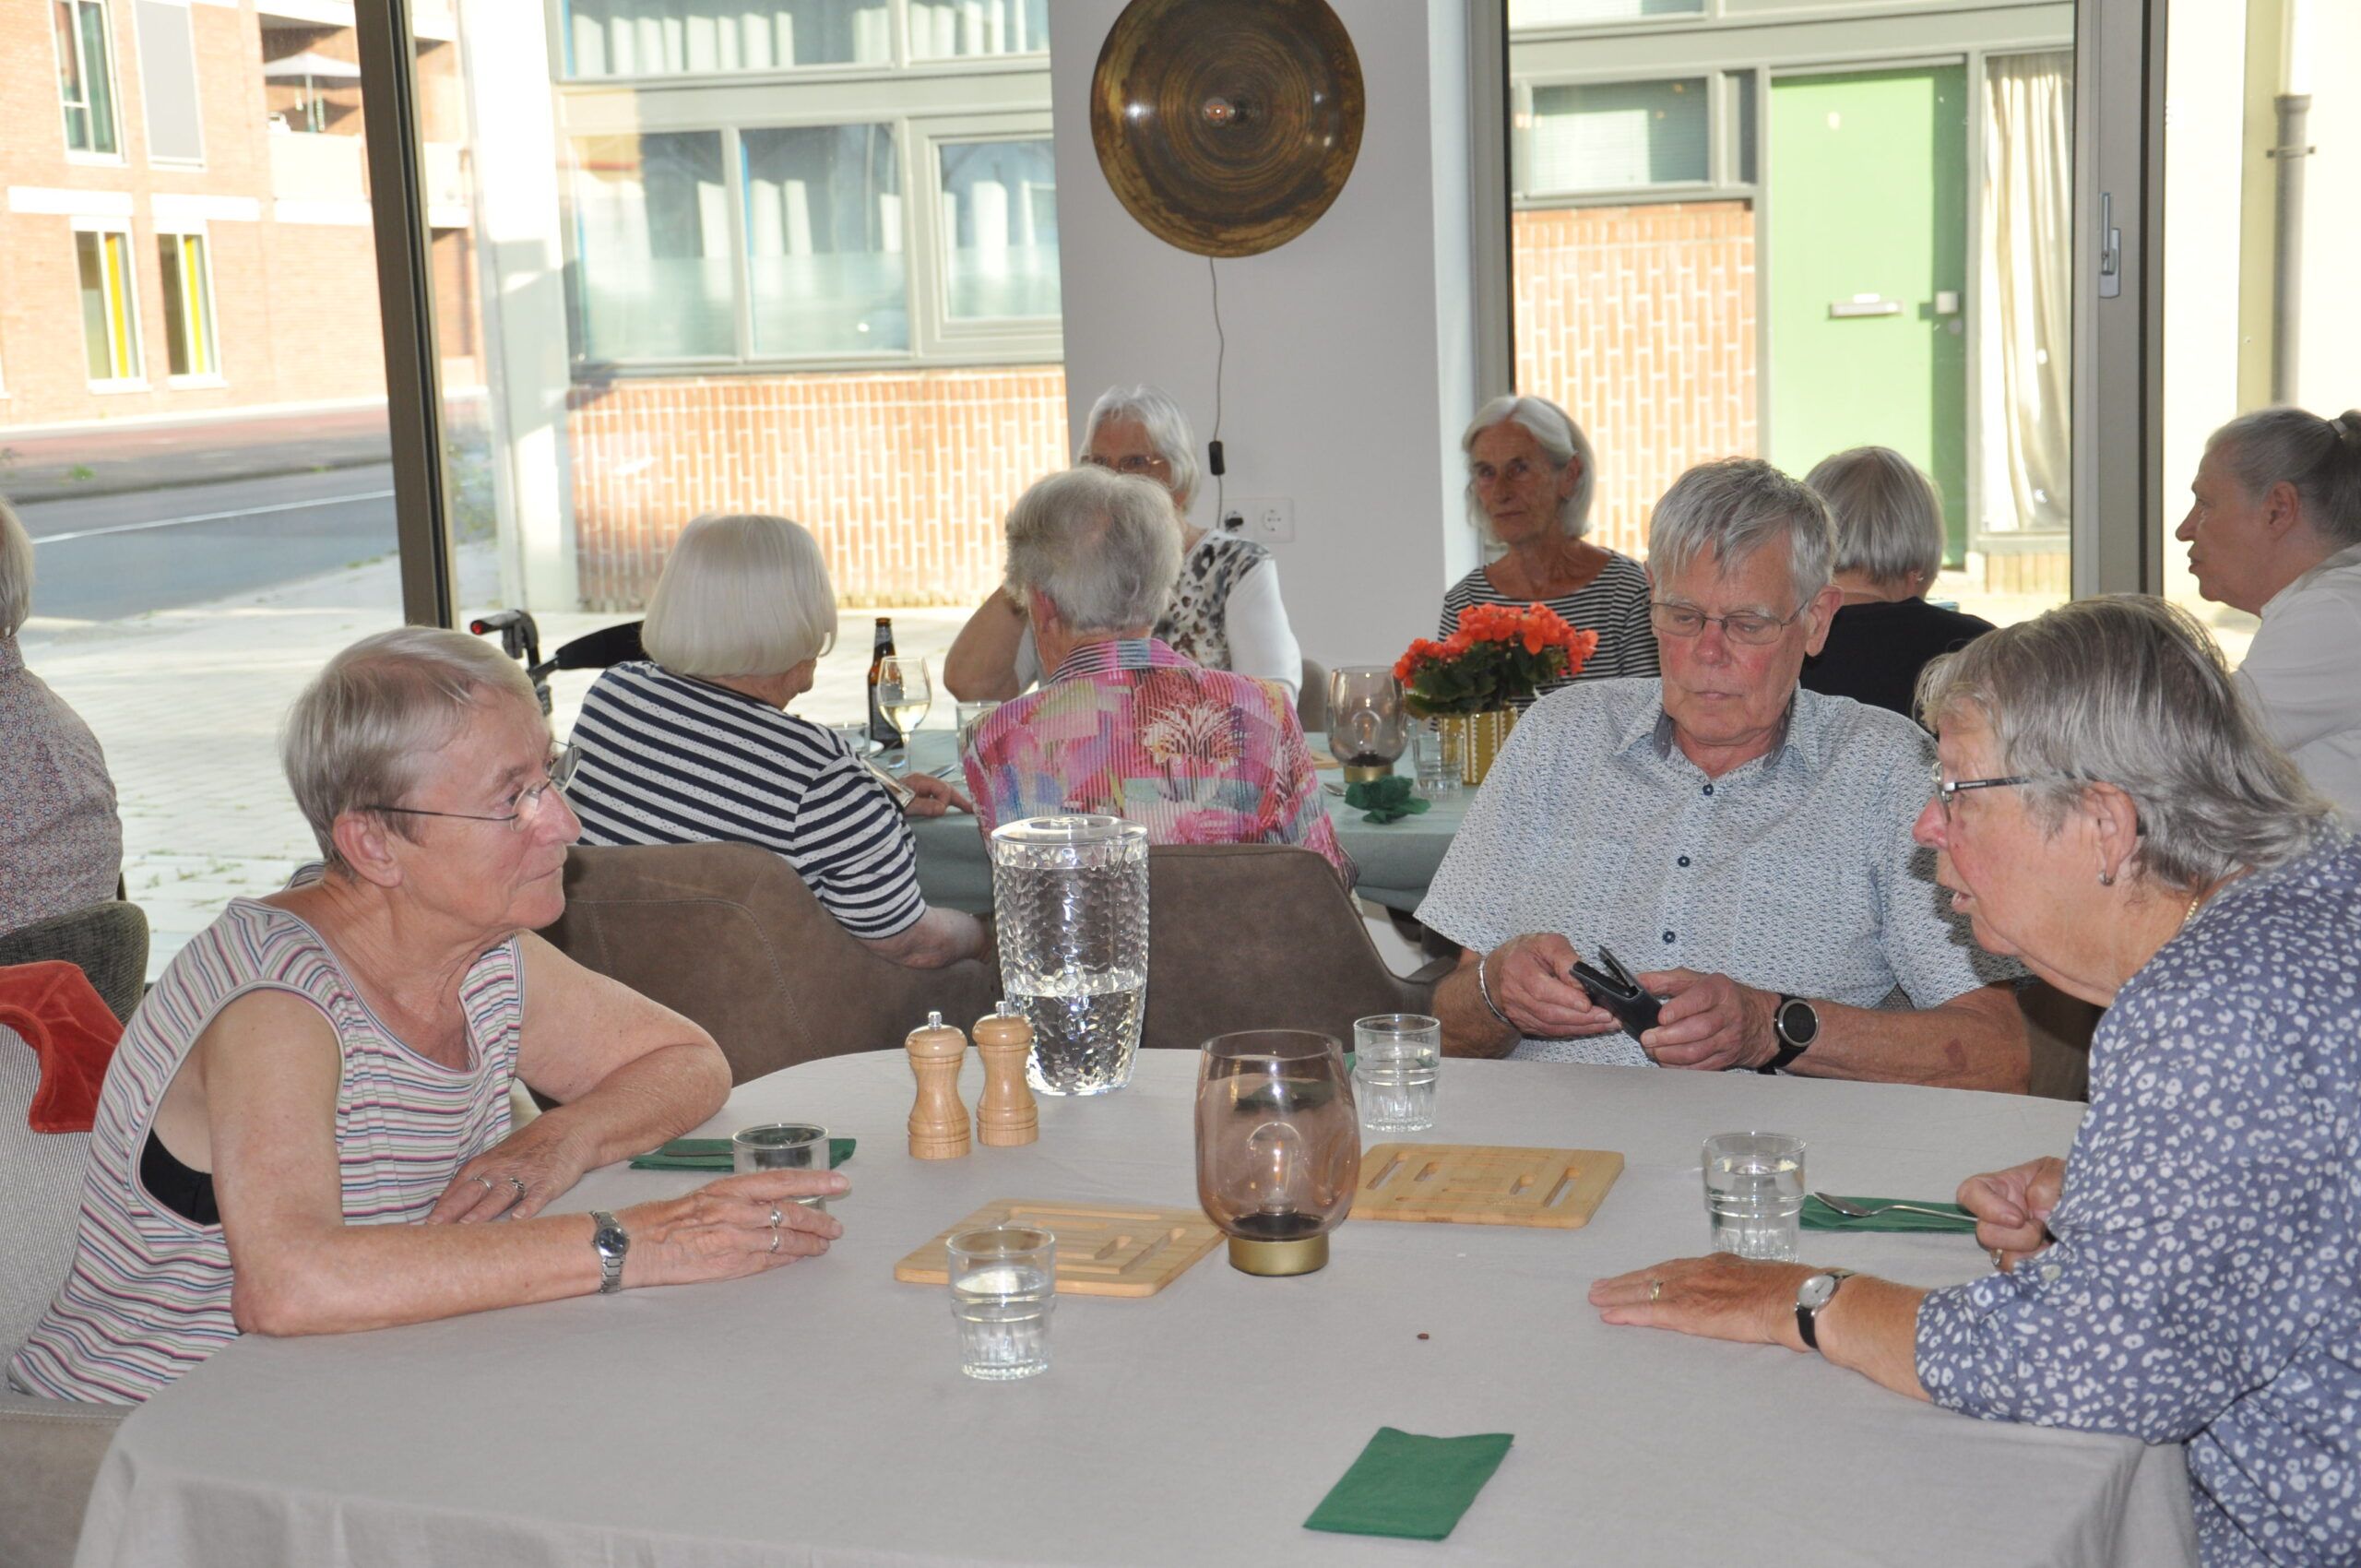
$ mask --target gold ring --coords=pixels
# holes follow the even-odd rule
[[[1651,1279],[1649,1300],[1651,1304],[1657,1302],[1660,1299],[1662,1292],[1663,1283],[1661,1279]]]

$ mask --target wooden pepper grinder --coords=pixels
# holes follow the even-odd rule
[[[978,1138],[987,1146],[1012,1146],[1030,1144],[1038,1138],[1038,1106],[1025,1075],[1032,1042],[1032,1031],[1026,1016],[1003,1000],[992,1014],[978,1020],[973,1035],[985,1066],[985,1087],[976,1111]]]
[[[957,1028],[943,1025],[940,1012],[931,1012],[926,1026],[909,1032],[905,1042],[918,1083],[917,1097],[907,1124],[911,1157],[921,1159],[944,1159],[965,1157],[971,1151],[968,1117],[959,1093],[959,1079],[968,1041]]]

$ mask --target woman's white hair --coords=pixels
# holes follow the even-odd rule
[[[1028,589],[1038,589],[1050,601],[1068,628],[1079,634],[1130,633],[1154,624],[1167,605],[1180,566],[1180,530],[1174,524],[1174,497],[1152,481],[1086,466],[1048,476],[1029,488],[1008,513],[1006,585],[1013,598],[1023,603]]]
[[[1190,424],[1177,402],[1159,388],[1146,385],[1111,386],[1100,395],[1088,412],[1075,462],[1084,462],[1093,438],[1103,425],[1116,421],[1140,423],[1152,445],[1167,465],[1171,476],[1169,488],[1176,512],[1185,516],[1195,497],[1201,475]]]
[[[1589,515],[1596,492],[1596,467],[1590,441],[1578,424],[1559,406],[1545,398],[1527,396],[1502,396],[1490,400],[1479,410],[1463,434],[1461,449],[1472,458],[1473,445],[1484,432],[1512,422],[1531,434],[1556,471],[1561,472],[1570,461],[1580,460],[1581,472],[1572,492],[1560,502],[1559,517],[1561,532],[1571,540],[1584,537],[1589,529]],[[1471,477],[1466,493],[1470,509],[1487,536],[1490,538],[1490,521]]]
[[[1809,471],[1805,482],[1825,501],[1835,529],[1834,572],[1860,572],[1880,587],[1906,586],[1913,595],[1923,595],[1940,570],[1944,541],[1940,498],[1929,476],[1892,448],[1872,445],[1853,448],[1825,457]]]
[[[0,497],[0,640],[15,637],[30,615],[31,592],[34,572],[33,547],[28,532],[5,497]]]
[[[2321,538],[2340,549],[2361,542],[2361,410],[2348,410],[2332,422],[2293,407],[2275,407],[2245,414],[2216,430],[2207,441],[2208,455],[2220,450],[2226,467],[2250,500],[2259,500],[2275,484],[2284,481],[2296,487],[2306,517]]]
[[[655,662],[676,674],[706,677],[780,675],[832,648],[838,625],[831,579],[819,546],[809,531],[789,519],[765,514],[716,514],[698,517],[683,528],[652,596],[642,630],[642,646]]]
[[[481,639],[442,628],[408,626],[365,637],[335,655],[300,695],[288,713],[280,736],[281,761],[294,797],[330,868],[344,865],[333,837],[336,821],[348,813],[403,803],[422,782],[433,755],[451,742],[478,713],[505,699],[539,712],[533,686],[521,665]],[[389,819],[393,832],[413,837],[415,819],[397,814]]]
[[[2217,646],[2189,613],[2158,598],[2118,594],[2082,600],[1987,635],[1928,664],[1917,687],[1920,711],[1940,729],[1964,718],[1985,726],[1997,744],[1999,771],[2031,776],[2024,791],[2036,826],[2053,834],[2092,782],[2110,783],[2132,798],[2142,824],[2133,872],[2186,893],[2243,870],[2265,870],[2301,852],[2333,822],[2331,807],[2310,790],[2294,763],[2272,742],[2231,677]]]
[[[1692,467],[1656,503],[1648,536],[1649,573],[1659,588],[1710,551],[1724,576],[1766,545],[1784,544],[1797,603],[1782,612],[1789,612],[1820,593],[1831,581],[1835,533],[1825,504],[1816,491],[1760,458],[1731,458]]]

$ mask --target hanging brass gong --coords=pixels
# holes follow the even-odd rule
[[[1324,0],[1131,0],[1105,41],[1092,80],[1091,125],[1094,146],[1109,185],[1133,217],[1152,232],[1182,250],[1233,258],[1268,251],[1299,235],[1322,216],[1343,188],[1357,158],[1364,117],[1363,79],[1349,35]]]

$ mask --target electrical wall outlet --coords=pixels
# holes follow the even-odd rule
[[[1240,532],[1244,536],[1264,544],[1290,542],[1296,538],[1292,498],[1241,498],[1225,507],[1223,525],[1226,530]],[[1240,523],[1235,527],[1229,520],[1234,515]]]

